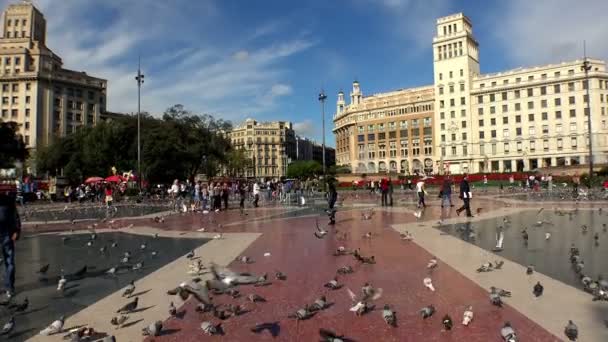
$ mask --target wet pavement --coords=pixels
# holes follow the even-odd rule
[[[59,207],[55,206],[50,208],[46,207],[36,206],[20,208],[20,214],[25,221],[41,222],[64,221],[94,219],[100,220],[106,218],[115,218],[141,216],[162,212],[167,210],[168,206],[153,205],[123,204],[111,206],[109,209],[105,205],[77,204],[68,204],[63,207]]]
[[[525,266],[533,265],[537,271],[570,285],[582,289],[582,285],[569,260],[570,248],[572,244],[578,248],[585,263],[585,267],[583,273],[595,279],[600,275],[608,276],[608,233],[604,225],[608,223],[608,214],[598,210],[557,210],[549,209],[539,213],[537,209],[522,212],[517,215],[506,216],[508,223],[504,222],[502,217],[471,223],[463,223],[440,227],[441,231],[451,234],[491,252],[495,249],[498,227],[504,227],[504,241],[503,250],[494,253]],[[528,234],[527,244],[524,238],[523,230]],[[588,229],[584,231],[581,227],[585,225]],[[546,233],[551,234],[548,240]],[[539,221],[544,223],[538,226]]]
[[[29,299],[29,307],[23,312],[15,315],[17,329],[10,337],[10,341],[23,341],[36,334],[54,320],[63,314],[67,317],[81,310],[123,287],[133,280],[137,284],[137,280],[155,271],[159,268],[209,240],[202,239],[179,239],[128,234],[120,232],[98,234],[92,245],[87,247],[91,234],[69,234],[65,235],[55,234],[25,235],[16,243],[16,288],[17,296],[13,299],[13,303],[22,303],[25,298]],[[68,281],[65,292],[57,291],[57,285],[62,267]],[[6,322],[13,312],[6,306],[0,306],[0,322]],[[115,277],[106,275],[108,268],[122,266]],[[133,254],[129,263],[120,263],[125,251],[129,251]],[[88,271],[82,276],[73,276],[74,272],[86,265]],[[50,265],[46,276],[35,273],[46,264]],[[142,260],[144,264],[141,270],[133,271],[132,266]],[[134,292],[141,293],[149,289],[139,288]],[[105,254],[99,251],[104,245],[106,249]],[[146,250],[141,249],[141,244],[146,244]],[[157,256],[152,256],[152,251],[157,251]],[[4,267],[2,267],[2,279],[4,279]],[[115,242],[118,246],[110,247]],[[66,328],[70,327],[68,321]]]

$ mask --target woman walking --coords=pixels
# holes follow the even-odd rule
[[[425,182],[421,179],[417,182],[416,186],[416,190],[418,195],[418,203],[417,207],[420,208],[426,208],[425,199],[425,192],[426,194],[425,187]]]

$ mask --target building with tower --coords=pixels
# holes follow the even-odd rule
[[[588,121],[591,113],[593,156],[595,163],[606,163],[608,159],[608,77],[605,61],[589,59],[589,84],[582,68],[584,59],[536,67],[522,68],[491,74],[480,73],[479,44],[474,37],[471,20],[460,13],[437,19],[437,33],[433,40],[434,85],[426,87],[406,89],[363,97],[358,82],[354,83],[350,104],[345,104],[343,92],[338,93],[337,108],[334,118],[336,142],[337,163],[350,165],[354,172],[381,172],[386,170],[404,173],[426,172],[443,173],[528,171],[543,167],[573,165],[588,163],[589,145]],[[429,122],[430,128],[422,132],[422,140],[402,136],[401,124],[411,127],[418,115]],[[422,113],[406,108],[423,108]],[[421,156],[419,148],[421,141],[424,148]],[[432,144],[427,151],[426,142]]]
[[[90,76],[84,72],[65,69],[61,58],[46,46],[46,21],[42,13],[27,0],[17,4],[10,4],[3,14],[2,25],[3,29],[0,41],[0,87],[2,100],[0,104],[0,120],[18,122],[20,132],[29,148],[34,148],[40,144],[48,144],[56,137],[73,132],[81,127],[95,125],[100,119],[100,115],[106,111],[107,80]]]

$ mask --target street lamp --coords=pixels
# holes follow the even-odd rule
[[[327,98],[327,97],[322,89],[317,99],[321,102],[322,118],[322,153],[323,171],[324,179],[325,181],[326,173],[326,166],[325,145],[325,109],[324,105]]]
[[[141,72],[141,61],[139,57],[138,64],[138,68],[137,75],[135,78],[137,82],[138,86],[138,100],[137,123],[137,162],[138,182],[140,193],[142,189],[142,182],[141,159],[141,142],[140,127],[141,117],[140,119],[141,113],[141,86],[144,82],[144,76]]]
[[[586,109],[588,114],[588,124],[589,150],[589,188],[592,185],[593,169],[592,129],[591,115],[590,100],[590,92],[589,71],[592,67],[586,55],[586,45],[584,41],[584,59],[583,64],[581,68],[585,73],[586,93],[587,101],[586,105]]]

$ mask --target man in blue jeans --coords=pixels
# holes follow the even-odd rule
[[[6,270],[5,275],[6,299],[9,300],[15,295],[15,289],[14,285],[15,281],[15,251],[14,244],[19,238],[21,230],[21,224],[15,202],[16,198],[7,193],[0,194],[0,241],[2,245],[2,252],[4,263]]]

